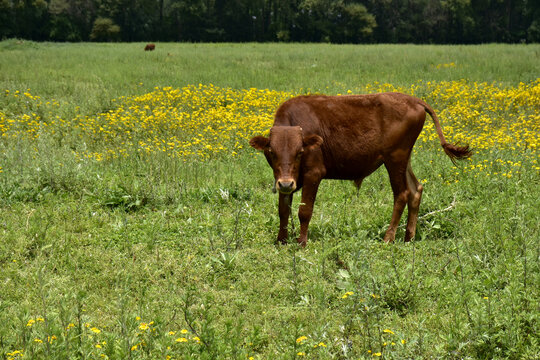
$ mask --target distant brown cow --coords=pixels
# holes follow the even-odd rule
[[[151,43],[149,44],[147,44],[144,49],[146,51],[153,51],[155,48],[155,44]]]
[[[438,119],[433,109],[424,101],[408,95],[397,93],[381,93],[383,94],[340,96],[300,96],[289,100],[280,106],[275,115],[275,120],[268,137],[258,136],[252,138],[249,143],[254,149],[262,150],[274,173],[275,180],[274,189],[279,190],[279,209],[280,225],[277,241],[285,243],[288,235],[287,229],[293,193],[303,187],[301,203],[299,207],[300,235],[297,241],[304,247],[307,242],[307,232],[319,184],[322,179],[340,179],[353,180],[359,188],[363,179],[384,164],[388,172],[394,196],[394,205],[390,225],[384,237],[384,242],[392,242],[405,206],[408,205],[408,218],[405,236],[405,242],[414,237],[423,188],[414,175],[410,163],[412,149],[424,125],[426,112],[431,116],[444,151],[453,160],[467,158],[472,154],[468,146],[459,147],[446,142]]]

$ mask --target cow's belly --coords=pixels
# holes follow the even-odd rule
[[[326,174],[325,178],[330,179],[355,180],[362,179],[368,176],[380,167],[383,163],[383,157],[380,155],[365,155],[361,156],[357,156],[353,158],[335,159],[329,163],[326,164]]]

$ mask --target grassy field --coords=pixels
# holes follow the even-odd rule
[[[7,40],[0,43],[0,359],[431,359],[536,359],[540,357],[540,222],[538,202],[540,195],[540,45],[433,46],[269,44],[157,44],[155,52],[143,52],[144,44],[57,44]],[[325,181],[319,191],[306,249],[299,249],[292,237],[288,246],[274,246],[278,226],[277,197],[271,193],[272,174],[262,155],[249,148],[246,139],[271,127],[273,112],[282,101],[297,94],[318,92],[330,94],[402,91],[424,98],[436,109],[448,140],[473,145],[473,158],[454,166],[441,150],[429,120],[415,147],[412,166],[425,188],[416,240],[387,245],[381,241],[391,216],[392,195],[384,168],[367,178],[359,191],[349,182]]]

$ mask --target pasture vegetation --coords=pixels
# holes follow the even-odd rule
[[[11,40],[0,43],[0,356],[7,359],[227,359],[490,358],[533,359],[540,358],[540,235],[539,222],[540,45],[432,46],[350,46],[279,44],[158,44],[154,53],[144,53],[142,44],[41,44]],[[472,144],[474,156],[455,167],[442,152],[429,119],[414,149],[413,168],[425,187],[417,235],[412,243],[383,244],[381,240],[390,218],[393,199],[385,170],[378,170],[357,190],[349,182],[327,181],[320,186],[307,248],[300,250],[292,238],[288,246],[273,245],[278,225],[276,196],[270,193],[272,176],[263,156],[248,147],[247,139],[270,128],[274,110],[286,98],[303,93],[368,93],[381,91],[402,91],[423,98],[437,110],[448,140]]]

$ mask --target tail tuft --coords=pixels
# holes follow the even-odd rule
[[[470,149],[468,145],[464,146],[458,146],[448,143],[446,143],[442,145],[445,152],[450,158],[455,165],[457,160],[455,159],[460,160],[468,158],[472,155],[472,151]]]
[[[433,121],[441,144],[445,152],[450,158],[452,162],[456,165],[456,159],[459,160],[463,159],[468,158],[472,155],[472,151],[470,149],[468,145],[462,146],[457,146],[449,143],[445,140],[440,123],[437,116],[432,108],[425,102],[421,101],[421,105],[423,106],[425,110],[431,117]]]

